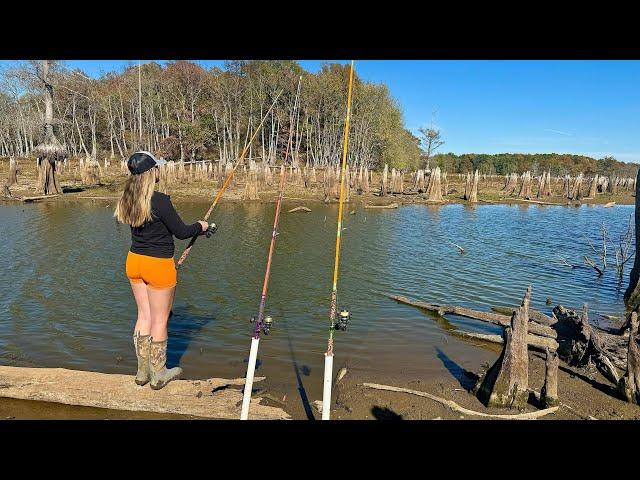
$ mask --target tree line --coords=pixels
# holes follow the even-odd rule
[[[540,174],[544,171],[549,171],[555,176],[584,174],[589,176],[596,174],[610,176],[635,177],[638,170],[638,164],[621,162],[610,156],[599,159],[581,155],[548,153],[549,154],[520,154],[514,153],[492,154],[468,154],[440,153],[434,155],[431,159],[432,166],[438,166],[447,172],[460,173],[468,173],[477,170],[481,173],[488,174],[506,175],[512,173],[520,174],[529,171],[536,175]]]
[[[53,102],[53,126],[56,136],[71,156],[98,159],[105,157],[125,159],[136,150],[145,149],[174,161],[220,160],[224,162],[236,159],[278,93],[282,93],[249,151],[247,158],[272,164],[283,157],[290,131],[293,136],[291,158],[294,164],[321,166],[336,164],[340,160],[346,101],[349,66],[338,64],[326,64],[315,74],[304,70],[296,61],[227,61],[222,68],[205,68],[191,61],[174,61],[161,65],[154,62],[139,65],[132,64],[120,72],[109,72],[96,79],[89,77],[79,70],[70,70],[61,62],[50,62],[49,77],[55,91]],[[385,85],[361,80],[355,71],[349,153],[349,163],[375,168],[386,163],[397,168],[414,168],[420,164],[420,141],[404,127],[401,109]],[[3,71],[0,86],[0,156],[29,157],[41,139],[44,120],[44,93],[37,76],[38,60],[20,63]]]

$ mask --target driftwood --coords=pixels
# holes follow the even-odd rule
[[[604,203],[604,208],[607,208],[612,207],[616,205],[616,202],[609,202],[605,204]]]
[[[58,196],[60,194],[52,194],[50,195],[44,195],[28,197],[24,197],[23,196],[22,201],[26,203],[53,198]]]
[[[527,338],[527,342],[529,347],[542,351],[549,349],[554,350],[558,348],[558,343],[553,339],[528,333]],[[476,339],[492,343],[501,344],[505,344],[502,335],[492,334],[483,334],[459,330],[451,330],[451,334],[466,338]]]
[[[0,397],[42,401],[110,409],[191,415],[205,418],[236,419],[240,417],[241,390],[227,387],[244,385],[244,379],[225,379],[213,378],[202,380],[176,380],[156,392],[147,386],[143,387],[136,386],[133,375],[110,374],[57,368],[28,368],[0,366]],[[284,410],[260,404],[261,397],[257,396],[251,399],[250,419],[289,419],[290,417]],[[253,380],[264,380],[264,376]]]
[[[296,207],[288,211],[288,213],[303,212],[311,212],[311,209],[307,208],[309,207],[300,206],[298,207]]]
[[[530,319],[536,322],[544,325],[551,326],[557,322],[557,319],[548,316],[539,311],[529,308],[529,315]],[[496,306],[491,309],[498,313],[511,316],[517,309],[517,307],[510,307]]]
[[[620,376],[614,365],[609,353],[604,349],[601,337],[588,322],[588,306],[584,305],[581,316],[572,310],[567,309],[560,305],[555,307],[553,311],[558,321],[555,327],[559,334],[559,340],[560,346],[558,350],[561,359],[571,366],[582,367],[589,367],[593,365],[608,379],[618,386]]]
[[[498,359],[477,382],[474,392],[479,400],[487,407],[502,407],[524,409],[528,400],[528,352],[527,337],[529,322],[528,311],[531,293],[530,286],[526,292],[521,307],[511,316],[511,326],[505,328],[503,332],[504,342],[504,347]]]
[[[447,305],[433,304],[410,299],[404,296],[387,294],[386,296],[401,303],[407,304],[419,308],[435,312],[442,316],[446,314],[453,314],[469,318],[480,320],[502,326],[507,327],[511,325],[511,320],[509,316],[494,313],[478,311],[463,307]],[[540,336],[552,338],[557,338],[557,334],[555,330],[545,325],[533,323],[528,328],[529,332]]]
[[[541,391],[541,403],[547,408],[559,405],[558,392],[558,379],[559,357],[555,351],[546,350],[545,373],[545,377],[544,384]]]
[[[398,203],[390,203],[392,204],[384,205],[365,205],[364,208],[369,209],[395,209],[399,207]]]
[[[640,351],[636,338],[638,334],[638,317],[636,312],[633,312],[631,316],[629,337],[628,344],[627,369],[626,373],[620,380],[618,384],[618,388],[620,392],[627,401],[635,404],[640,405]]]
[[[558,410],[559,406],[533,412],[508,415],[492,414],[474,411],[461,406],[455,402],[424,392],[403,388],[371,383],[362,383],[364,387],[381,390],[405,393],[428,398],[450,408],[454,411],[466,415],[509,420],[532,420],[554,413]]]

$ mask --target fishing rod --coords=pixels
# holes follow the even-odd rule
[[[232,170],[225,180],[222,186],[218,191],[213,202],[202,220],[207,221],[222,195],[230,183],[238,167],[243,161],[246,154],[251,144],[261,129],[267,117],[275,105],[283,90],[279,91],[270,107],[264,115],[260,123],[251,137],[244,147]],[[199,235],[197,233],[190,241],[177,263],[177,267],[179,267],[183,264],[196,241]],[[208,238],[217,228],[216,224],[212,224],[206,233]]]
[[[262,290],[260,300],[257,319],[252,318],[256,323],[254,334],[252,338],[247,371],[243,395],[243,399],[240,420],[247,420],[249,409],[259,343],[261,333],[268,335],[273,323],[272,317],[264,315],[271,265],[276,242],[281,206],[285,188],[286,167],[292,143],[293,133],[293,128],[290,128],[289,137],[285,153],[284,161],[280,172],[279,195],[277,200],[273,227]],[[300,76],[293,111],[294,113],[297,107],[300,90],[301,78]],[[293,112],[289,119],[293,120]]]
[[[344,309],[339,312],[338,318],[336,318],[337,308],[337,289],[340,253],[342,224],[345,183],[345,172],[347,165],[347,154],[353,83],[354,62],[352,59],[350,71],[347,104],[346,118],[344,130],[343,145],[341,168],[341,177],[339,203],[336,240],[335,259],[334,264],[333,283],[329,318],[330,322],[327,353],[326,351],[325,356],[322,414],[322,420],[330,420],[330,415],[333,360],[333,334],[334,330],[346,330],[347,324],[351,317],[350,313]]]

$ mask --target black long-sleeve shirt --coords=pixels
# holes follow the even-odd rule
[[[186,239],[202,233],[201,225],[197,222],[188,226],[184,223],[176,211],[168,195],[155,191],[151,199],[152,215],[153,219],[140,227],[131,227],[132,243],[130,251],[134,253],[153,257],[166,258],[172,258],[175,250],[173,236],[179,239]]]

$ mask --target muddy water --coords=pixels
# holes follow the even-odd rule
[[[615,243],[625,228],[634,207],[604,208],[600,206],[564,207],[485,205],[475,207],[451,206],[408,206],[395,210],[365,210],[356,205],[354,215],[346,214],[339,288],[339,307],[349,308],[353,316],[349,331],[335,333],[335,371],[344,365],[361,377],[373,380],[379,375],[431,380],[466,369],[477,370],[481,363],[495,357],[495,353],[445,335],[433,317],[385,298],[384,293],[397,293],[434,302],[449,303],[487,310],[493,305],[516,305],[528,285],[533,285],[533,307],[549,313],[546,298],[574,307],[588,301],[593,321],[601,313],[617,315],[623,312],[623,288],[613,272],[614,257],[606,274],[598,279],[591,268],[570,268],[558,262],[558,254],[581,266],[583,254],[593,256],[583,234],[598,242],[600,223],[605,222]],[[69,202],[0,206],[0,363],[5,365],[62,367],[118,373],[134,373],[136,364],[130,337],[136,313],[123,265],[130,242],[129,227],[117,226],[112,217],[113,201],[79,203]],[[213,217],[220,229],[211,239],[200,238],[179,274],[179,283],[170,326],[169,364],[181,364],[187,378],[244,377],[252,327],[249,320],[257,311],[273,217],[274,204],[222,204]],[[267,313],[275,319],[275,329],[261,341],[257,374],[267,376],[267,382],[255,384],[277,398],[286,398],[286,409],[299,419],[311,415],[307,403],[321,398],[323,356],[326,346],[337,207],[314,204],[310,213],[286,214],[293,202],[284,207],[267,302]],[[201,203],[179,203],[176,208],[189,222],[201,217],[207,206]],[[453,324],[474,331],[497,331],[492,327],[472,320],[452,319]],[[462,256],[450,242],[463,246],[468,253]],[[187,242],[177,242],[177,256]]]

